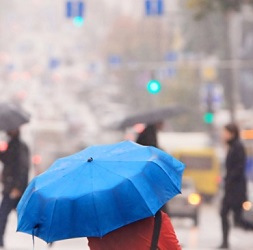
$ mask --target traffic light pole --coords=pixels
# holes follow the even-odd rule
[[[213,93],[213,84],[209,82],[207,90],[206,103],[206,111],[204,117],[204,121],[206,124],[207,128],[207,132],[209,135],[211,142],[212,145],[215,144],[216,140],[216,133],[214,125],[214,117],[215,115],[213,102],[214,98]]]

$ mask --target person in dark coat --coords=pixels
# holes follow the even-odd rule
[[[157,134],[158,130],[159,130],[162,128],[163,124],[162,122],[158,122],[160,123],[152,124],[147,125],[143,132],[139,134],[137,139],[136,142],[141,145],[146,146],[151,146],[158,147],[158,143]]]
[[[234,223],[237,226],[243,226],[242,215],[242,206],[243,202],[247,200],[245,169],[246,161],[246,155],[244,147],[240,140],[239,131],[238,127],[234,124],[229,124],[224,127],[223,136],[224,141],[228,144],[228,150],[226,159],[225,163],[226,169],[226,175],[224,181],[224,196],[222,201],[221,216],[223,237],[223,241],[219,249],[229,249],[229,244],[228,239],[230,226],[228,216],[231,210],[233,211]]]
[[[15,209],[22,195],[25,190],[28,183],[29,157],[29,152],[28,148],[26,144],[20,140],[20,134],[19,130],[6,132],[10,138],[7,150],[0,153],[0,159],[4,165],[2,173],[3,192],[3,196],[0,208],[0,246],[3,247],[4,245],[3,239],[7,221],[9,213],[14,209]]]

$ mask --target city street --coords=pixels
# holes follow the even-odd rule
[[[196,249],[201,250],[216,249],[221,242],[221,234],[220,223],[218,213],[219,211],[217,206],[217,208],[210,205],[204,205],[201,209],[200,224],[198,228],[193,227],[192,221],[187,219],[180,220],[178,219],[173,221],[177,235],[184,249],[191,250]],[[237,228],[233,228],[231,232],[230,241],[230,249],[235,250],[251,250],[253,247],[253,240],[252,242],[253,232],[251,231],[245,231]]]
[[[236,225],[252,226],[253,206],[253,0],[131,0],[127,1],[111,0],[25,0],[1,0],[0,17],[0,178],[0,250],[89,250],[87,238],[63,239],[83,235],[104,235],[118,227],[148,217],[158,211],[167,200],[171,203],[166,209],[173,216],[180,216],[185,213],[192,218],[172,218],[172,223],[183,250],[202,250],[217,249],[220,245],[233,250],[253,250],[253,231],[233,227],[233,218]],[[106,240],[94,242],[103,250],[142,250],[144,245],[156,249],[156,236],[152,240],[153,221],[148,219],[118,231]],[[162,250],[172,250],[177,243],[175,236],[161,230],[162,237],[157,241]],[[13,211],[8,214],[22,195],[22,200],[17,213]],[[231,231],[227,230],[230,209],[235,210],[235,215],[231,214]],[[41,239],[22,233],[35,231]],[[174,208],[172,198],[182,193]],[[50,246],[42,240],[55,241]],[[221,194],[224,197],[220,216]],[[172,226],[163,219],[164,227]],[[239,212],[243,206],[243,220]],[[16,233],[17,219],[20,232]]]
[[[218,209],[210,205],[203,205],[201,211],[200,224],[199,228],[194,228],[191,220],[185,219],[173,219],[173,223],[180,242],[185,250],[202,250],[215,249],[220,243],[221,238],[220,231],[220,223],[218,215]],[[32,249],[32,237],[24,234],[15,232],[16,224],[16,218],[15,213],[12,213],[10,219],[7,230],[6,245],[6,250],[28,250]],[[253,231],[244,231],[233,227],[231,234],[231,250],[252,250],[253,244],[252,238],[253,236]],[[49,249],[46,244],[38,239],[35,239],[35,250],[46,250],[44,249],[61,250],[69,249],[78,250],[89,250],[86,239],[79,239],[57,242]]]

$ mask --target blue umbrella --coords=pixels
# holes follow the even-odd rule
[[[35,178],[29,185],[18,206],[18,231],[34,235],[48,242],[79,237],[101,237],[118,228],[141,219],[152,216],[170,199],[179,193],[181,188],[181,181],[184,165],[168,154],[154,147],[145,147],[129,141],[116,144],[90,147],[76,154],[57,160],[46,172]]]

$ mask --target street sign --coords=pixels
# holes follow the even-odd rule
[[[108,62],[110,66],[115,66],[113,67],[118,66],[122,63],[121,57],[117,55],[110,55],[108,58]]]
[[[66,14],[67,18],[71,18],[72,16],[72,2],[68,1],[66,3]]]
[[[172,51],[168,52],[165,56],[165,60],[168,62],[176,62],[178,59],[178,52],[174,51]],[[177,71],[176,67],[171,65],[171,67],[170,65],[167,71],[167,74],[168,78],[172,78],[176,76]]]
[[[205,108],[206,107],[211,103],[211,105],[215,111],[216,110],[219,109],[222,104],[224,100],[224,96],[223,89],[221,85],[216,83],[208,83],[204,85],[203,86],[200,91],[202,104]]]
[[[175,51],[172,51],[168,52],[165,56],[165,60],[169,62],[174,62],[178,60],[178,52]]]
[[[52,70],[56,69],[56,67],[57,69],[60,64],[60,62],[58,58],[51,58],[48,63],[48,67]]]
[[[66,14],[67,18],[82,17],[83,17],[84,13],[85,6],[83,1],[67,1],[66,4]]]
[[[160,16],[164,14],[164,0],[145,0],[145,12],[147,16]]]

